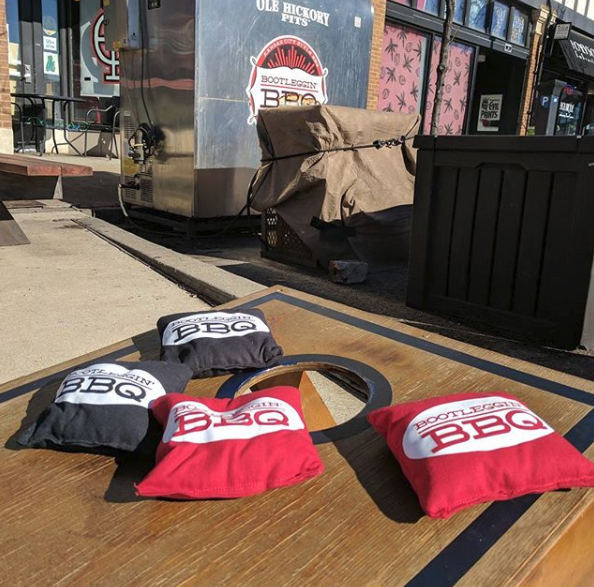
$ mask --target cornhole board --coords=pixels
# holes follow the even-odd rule
[[[322,476],[296,487],[280,489],[246,499],[193,502],[141,500],[135,496],[133,484],[141,479],[150,465],[139,461],[44,450],[16,450],[15,435],[22,425],[32,422],[53,396],[62,377],[74,367],[88,362],[158,358],[158,340],[156,330],[0,387],[1,433],[0,566],[5,585],[185,585],[224,586],[303,585],[440,587],[592,585],[594,574],[594,491],[583,489],[554,492],[473,507],[443,521],[426,517],[382,438],[361,424],[363,418],[318,433],[318,448],[326,468]],[[369,314],[278,286],[226,305],[261,307],[286,354],[312,364],[336,361],[369,381],[374,401],[399,401],[469,390],[507,391],[516,395],[590,458],[594,459],[594,384],[403,325],[395,319]],[[230,393],[238,378],[193,381],[187,393],[207,395]],[[386,396],[385,380],[393,391]]]

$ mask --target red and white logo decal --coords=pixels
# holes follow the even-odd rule
[[[470,399],[434,406],[417,415],[410,423],[403,438],[403,449],[406,456],[411,459],[420,459],[446,455],[495,450],[526,443],[551,434],[554,430],[520,402],[497,396]]]
[[[267,397],[261,397],[233,410],[221,412],[216,411],[199,402],[191,401],[179,403],[170,411],[162,442],[188,442],[200,444],[226,440],[236,440],[249,439],[262,435],[284,430],[299,430],[305,428],[303,421],[296,410],[288,403],[278,399]]]
[[[324,104],[328,102],[325,80],[328,70],[322,67],[321,61],[312,47],[300,38],[292,36],[282,36],[274,39],[261,51],[257,58],[251,57],[252,69],[249,85],[246,89],[249,99],[251,115],[248,119],[248,124],[255,124],[259,109],[265,107],[275,107],[287,105],[303,105]]]
[[[107,84],[117,84],[120,80],[120,73],[119,54],[108,49],[106,45],[104,30],[104,11],[100,10],[93,23],[91,29],[91,46],[93,54],[104,69],[103,78],[103,82]]]

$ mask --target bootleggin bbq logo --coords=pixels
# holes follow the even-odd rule
[[[238,313],[231,314],[219,312],[191,315],[174,321],[167,325],[162,337],[163,346],[184,344],[199,338],[223,338],[241,336],[256,332],[269,333],[270,331],[266,324],[259,318],[253,315]]]
[[[65,402],[79,404],[108,405],[138,405],[147,408],[153,400],[165,394],[165,390],[159,381],[150,374],[140,369],[129,370],[123,366],[111,364],[97,364],[90,367],[72,372],[63,382],[56,395],[55,403]]]
[[[553,430],[522,403],[498,396],[491,396],[482,398],[472,399],[437,405],[417,415],[410,423],[403,438],[403,448],[407,458],[416,459],[463,453],[489,451],[523,444],[551,434]]]
[[[234,410],[220,412],[212,409],[201,403],[194,401],[179,403],[170,411],[162,442],[188,442],[200,444],[226,440],[244,440],[267,434],[284,430],[300,430],[305,428],[304,422],[294,408],[286,402],[279,399],[263,397],[251,401]]]
[[[249,99],[251,113],[248,119],[248,124],[255,124],[259,108],[289,105],[303,105],[324,104],[328,102],[325,79],[329,71],[322,67],[319,57],[310,45],[298,37],[290,36],[282,36],[274,39],[263,49],[257,57],[251,57],[252,69],[249,85],[246,89]]]
[[[119,54],[108,49],[106,44],[104,30],[104,11],[100,10],[95,19],[92,25],[91,32],[91,46],[93,54],[97,59],[103,68],[103,83],[108,84],[118,84],[120,81],[120,73]]]

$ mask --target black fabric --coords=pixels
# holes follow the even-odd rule
[[[282,349],[276,342],[270,331],[263,312],[257,309],[235,309],[170,315],[159,319],[157,325],[161,339],[161,359],[165,361],[185,364],[191,368],[195,378],[207,377],[246,370],[264,368],[275,364],[282,356]]]
[[[57,392],[53,403],[48,406],[35,423],[24,430],[17,439],[20,445],[33,448],[53,448],[112,454],[121,451],[153,454],[163,432],[148,409],[153,400],[167,393],[184,391],[192,375],[189,367],[154,361],[141,362],[98,363],[83,369],[75,370],[65,378]]]

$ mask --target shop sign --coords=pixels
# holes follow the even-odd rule
[[[482,132],[497,132],[499,129],[499,124],[501,116],[503,96],[504,95],[499,94],[495,95],[482,95],[480,98],[478,123],[477,126],[477,131]]]
[[[316,24],[328,27],[330,19],[330,13],[306,6],[291,2],[276,0],[256,0],[256,7],[258,11],[279,13],[281,22],[306,27],[312,24]]]
[[[594,39],[581,34],[574,31],[570,31],[567,39],[558,41],[560,45],[566,60],[570,68],[575,71],[594,77]]]
[[[58,51],[57,38],[44,35],[43,38],[43,47],[45,51],[56,52]]]
[[[50,80],[58,80],[60,75],[59,62],[58,35],[58,28],[57,13],[44,14],[42,21],[43,39],[43,70],[46,78]]]
[[[564,119],[573,119],[574,117],[575,104],[570,102],[560,102],[559,108],[558,117]]]
[[[564,40],[568,39],[571,28],[571,23],[560,23],[556,25],[554,32],[554,40]]]
[[[317,54],[311,46],[300,38],[292,36],[282,36],[272,40],[263,48],[257,57],[251,57],[252,69],[248,86],[246,90],[249,98],[250,108],[249,124],[255,124],[259,108],[297,105],[298,106],[324,104],[328,102],[325,79],[329,71],[323,67]]]

